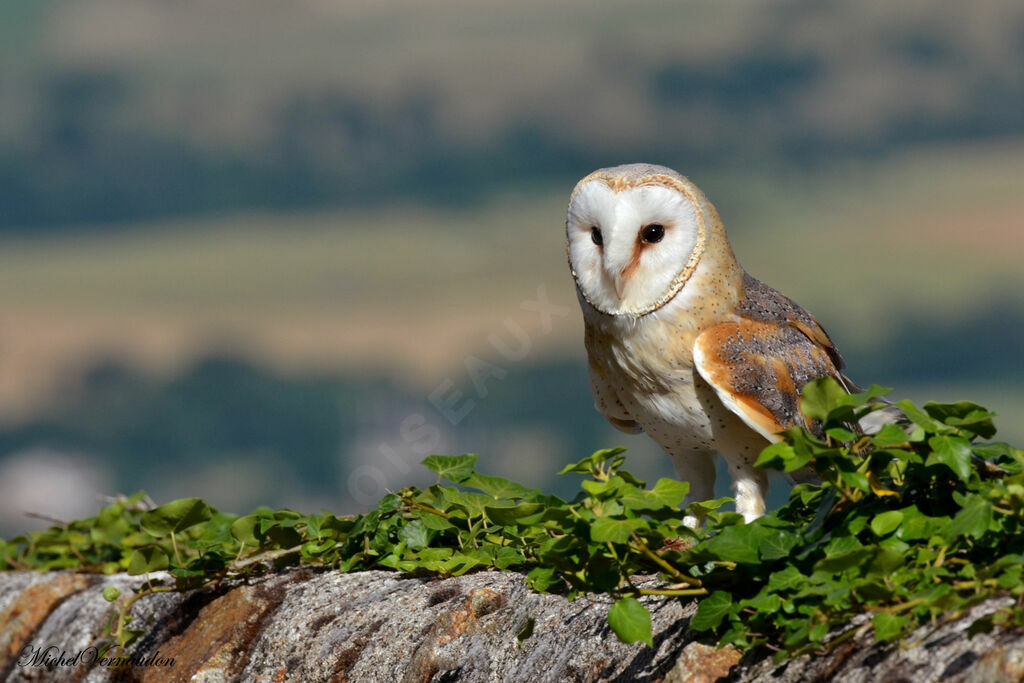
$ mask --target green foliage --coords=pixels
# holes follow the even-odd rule
[[[624,597],[610,607],[607,615],[608,623],[612,629],[622,641],[628,643],[641,641],[653,647],[651,623],[651,616],[648,610],[634,597]]]
[[[242,517],[221,513],[199,499],[178,500],[158,507],[146,505],[141,494],[115,502],[94,517],[22,536],[0,544],[0,569],[71,569],[146,575],[148,580],[133,594],[103,593],[118,609],[111,628],[117,645],[129,645],[140,633],[127,628],[131,603],[149,593],[219,585],[221,580],[292,564],[320,565],[347,571],[388,568],[406,573],[454,576],[485,568],[525,571],[532,589],[568,595],[606,594],[611,602],[609,625],[623,641],[652,643],[651,617],[638,597],[660,595],[700,600],[690,628],[717,642],[747,648],[765,645],[790,654],[828,647],[846,636],[836,634],[857,614],[868,613],[879,641],[896,640],[921,623],[955,615],[998,592],[1024,597],[1024,452],[1002,443],[978,443],[996,434],[991,413],[973,403],[900,405],[909,420],[906,425],[888,425],[872,437],[855,430],[858,419],[879,408],[880,388],[848,396],[830,379],[809,384],[801,407],[821,425],[820,436],[795,427],[761,453],[759,465],[788,471],[811,467],[823,483],[796,486],[786,506],[749,524],[722,506],[726,499],[693,503],[684,511],[704,519],[701,529],[689,529],[679,508],[689,485],[663,478],[650,488],[624,469],[623,449],[605,449],[564,468],[562,474],[582,475],[581,491],[570,502],[475,470],[477,455],[428,457],[424,463],[439,479],[427,489],[405,488],[380,500],[375,510],[351,518],[262,508]],[[1024,624],[1022,610],[1004,609],[982,617],[973,630],[986,630],[997,624]],[[173,586],[147,575],[167,568]]]

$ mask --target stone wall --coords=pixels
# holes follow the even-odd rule
[[[654,647],[621,644],[605,623],[608,602],[600,598],[574,600],[531,592],[518,573],[483,572],[449,579],[411,578],[388,572],[341,573],[294,569],[214,590],[149,595],[135,603],[131,627],[145,631],[130,652],[132,662],[123,668],[83,664],[102,641],[113,610],[101,594],[107,585],[126,593],[139,583],[139,577],[19,572],[0,573],[0,679],[11,681],[83,680],[88,681],[619,681],[812,680],[875,681],[881,680],[1008,681],[1024,679],[1024,633],[998,631],[966,638],[971,615],[939,626],[919,629],[904,647],[874,644],[865,616],[848,627],[858,632],[830,651],[775,666],[769,653],[746,656],[694,642],[685,629],[694,605],[666,599],[646,600],[653,613]]]

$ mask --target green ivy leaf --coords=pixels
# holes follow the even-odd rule
[[[730,593],[723,591],[714,591],[708,596],[702,599],[699,604],[696,612],[690,623],[690,628],[696,631],[707,631],[716,629],[722,621],[732,610],[732,597]]]
[[[291,527],[284,527],[279,525],[275,525],[266,531],[266,535],[271,543],[280,548],[287,548],[296,546],[300,544],[302,539],[301,533]]]
[[[932,518],[921,513],[916,504],[902,509],[903,517],[897,535],[901,540],[908,541],[926,539],[935,534],[939,528],[949,522],[949,518]]]
[[[872,402],[876,399],[889,394],[892,390],[889,388],[882,387],[876,384],[872,384],[866,391],[840,397],[837,401],[840,404],[854,407],[858,407],[866,405]]]
[[[785,462],[795,459],[796,455],[792,445],[785,441],[779,441],[768,446],[762,450],[755,462],[755,466],[760,467],[768,467],[781,470],[785,468]]]
[[[491,521],[502,526],[513,526],[518,524],[529,525],[537,522],[539,517],[548,507],[542,503],[520,503],[511,507],[486,506],[483,511]]]
[[[133,551],[130,555],[127,570],[128,575],[138,575],[163,570],[169,568],[169,560],[168,556],[161,548],[154,546],[147,546]]]
[[[872,530],[876,535],[881,537],[893,532],[899,527],[903,520],[903,512],[899,510],[890,510],[876,515],[871,521],[870,526]]]
[[[787,472],[792,472],[806,467],[824,445],[802,427],[795,426],[784,430],[782,434],[789,448],[779,450],[782,461],[782,469]]]
[[[868,492],[870,489],[870,484],[866,475],[857,471],[846,471],[840,470],[839,474],[844,483],[863,492]]]
[[[689,492],[690,487],[689,483],[666,478],[662,478],[657,481],[655,485],[647,494],[649,498],[656,501],[664,506],[674,508],[681,504]]]
[[[911,421],[921,427],[926,432],[934,434],[944,434],[954,432],[953,428],[947,426],[936,420],[918,408],[913,403],[908,400],[903,400],[896,404]]]
[[[704,518],[726,504],[735,502],[733,498],[723,497],[725,498],[715,499],[707,501],[696,501],[689,503],[686,507],[686,513],[697,517]]]
[[[255,515],[249,515],[239,518],[231,525],[230,530],[231,535],[242,544],[253,546],[259,546],[260,542],[260,538],[257,534],[262,517]]]
[[[996,415],[976,403],[968,401],[961,401],[954,403],[943,403],[929,402],[924,404],[924,410],[933,418],[982,438],[988,439],[996,434],[996,428],[992,419]]]
[[[844,556],[854,551],[862,549],[863,545],[858,539],[855,534],[834,535],[825,547],[824,552],[826,557],[831,558]]]
[[[453,576],[459,576],[464,574],[482,564],[487,564],[478,557],[468,553],[454,552],[452,557],[442,563],[442,571],[447,574]]]
[[[749,607],[759,611],[773,613],[781,609],[782,605],[782,599],[778,594],[770,591],[766,587],[753,598],[743,601],[741,607]]]
[[[515,548],[509,547],[502,547],[496,549],[492,556],[492,565],[499,570],[505,570],[513,566],[519,566],[525,562],[525,558],[521,551]]]
[[[616,500],[622,504],[625,509],[636,511],[651,511],[676,508],[684,499],[689,489],[689,483],[664,478],[659,480],[652,490],[645,490],[628,484],[624,486],[620,484],[616,488]],[[584,482],[582,487],[589,492],[593,493],[594,487],[587,486],[590,482]],[[613,482],[619,477],[612,477]],[[598,488],[608,489],[600,486]]]
[[[539,592],[547,592],[551,587],[561,583],[561,579],[556,576],[556,569],[553,567],[536,567],[528,572],[526,579],[528,584],[535,590]]]
[[[768,589],[782,593],[796,589],[806,584],[807,578],[797,567],[790,565],[778,571],[772,572],[768,579],[767,585]]]
[[[881,642],[888,642],[895,639],[901,635],[910,621],[906,617],[883,612],[874,616],[872,620],[877,640]]]
[[[435,531],[444,531],[457,528],[454,524],[443,517],[439,515],[427,512],[425,512],[419,519],[426,528]]]
[[[933,436],[928,442],[933,451],[924,462],[926,466],[937,464],[944,465],[954,472],[961,480],[966,482],[971,476],[971,446],[969,441],[963,437],[947,435],[949,436]]]
[[[612,476],[608,480],[602,481],[590,480],[586,480],[581,483],[581,487],[592,496],[596,498],[606,499],[620,494],[624,491],[631,488],[638,491],[640,490],[629,484],[622,478],[618,476]]]
[[[480,474],[474,472],[460,482],[461,485],[478,489],[496,499],[504,498],[518,500],[527,498],[540,492],[535,489],[529,489],[522,485],[504,478]]]
[[[979,538],[987,532],[992,520],[992,503],[977,495],[971,495],[966,500],[951,522],[943,531],[943,537],[951,542],[959,536],[969,536],[973,538]]]
[[[1010,461],[1015,460],[1020,462],[1024,462],[1024,451],[1014,448],[1003,442],[981,444],[977,443],[972,444],[972,449],[978,456],[991,461],[997,461],[1002,459]]]
[[[863,566],[865,562],[873,557],[874,553],[870,548],[862,548],[845,553],[829,556],[818,561],[814,567],[816,571],[823,571],[831,574],[835,574]]]
[[[182,531],[195,525],[209,520],[213,514],[212,508],[200,498],[187,498],[173,501],[144,513],[141,518],[140,525],[142,529],[153,536],[160,538]]]
[[[896,548],[881,547],[876,553],[865,575],[868,578],[878,578],[885,579],[891,577],[894,571],[905,564],[905,559],[906,545],[897,539],[887,539],[886,542],[894,542],[902,547]]]
[[[762,538],[772,535],[773,531],[754,524],[743,524],[725,528],[707,543],[707,549],[722,560],[740,563],[756,563],[759,559],[759,548]]]
[[[432,455],[425,458],[422,463],[427,469],[437,474],[439,483],[443,478],[457,484],[461,483],[473,473],[479,456],[475,454],[467,454],[460,456]]]
[[[118,645],[126,648],[131,646],[141,636],[146,633],[144,630],[123,628],[118,638]]]
[[[650,612],[637,600],[631,597],[626,597],[619,600],[609,609],[607,617],[609,625],[622,642],[629,643],[640,641],[645,642],[649,647],[653,647]]]
[[[799,543],[799,537],[794,533],[780,529],[773,529],[760,536],[759,543],[759,551],[762,560],[774,560],[788,557],[793,548]]]
[[[852,442],[857,438],[857,434],[843,427],[834,427],[824,431],[827,435],[836,440],[842,442]]]
[[[429,531],[420,520],[413,520],[406,524],[399,530],[398,535],[400,541],[404,541],[407,547],[412,550],[421,550],[429,545]]]
[[[573,473],[589,475],[593,473],[610,461],[613,469],[623,461],[620,455],[627,450],[621,447],[605,449],[597,451],[591,455],[584,458],[573,464],[568,465],[558,472],[559,475]]]
[[[801,412],[808,417],[824,422],[828,420],[830,414],[838,404],[839,400],[848,394],[834,378],[827,376],[807,383],[803,388],[800,406]]]
[[[470,517],[477,517],[481,516],[486,508],[494,503],[494,499],[488,495],[471,492],[462,491],[452,488],[446,488],[442,490],[442,497],[446,510],[456,507],[464,511]]]
[[[627,519],[617,519],[604,517],[597,520],[591,528],[591,540],[598,543],[610,542],[615,543],[627,543],[634,532],[648,528],[648,524],[645,520],[637,518]]]
[[[898,424],[884,424],[879,432],[872,437],[872,443],[878,448],[887,448],[909,442],[909,437]]]

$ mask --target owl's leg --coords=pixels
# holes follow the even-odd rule
[[[757,456],[728,454],[723,453],[732,477],[732,487],[736,503],[736,511],[743,516],[748,523],[763,515],[765,511],[764,497],[768,488],[768,481],[767,474],[763,469],[753,466]]]
[[[713,453],[702,451],[691,451],[683,453],[670,453],[677,474],[677,478],[690,484],[689,493],[684,501],[688,503],[696,501],[705,501],[714,498],[714,486],[716,478],[716,471]],[[698,516],[686,515],[683,523],[692,528],[696,528],[700,523]]]

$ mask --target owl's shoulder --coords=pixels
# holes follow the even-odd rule
[[[804,309],[788,297],[745,272],[742,278],[742,291],[737,306],[737,312],[740,316],[761,322],[777,322],[782,323],[793,319],[808,323],[818,324],[816,320]]]
[[[736,312],[741,319],[793,329],[805,337],[814,345],[825,351],[837,370],[842,370],[845,366],[844,360],[833,342],[818,320],[801,306],[785,295],[744,272],[742,282],[742,291],[736,307]]]

